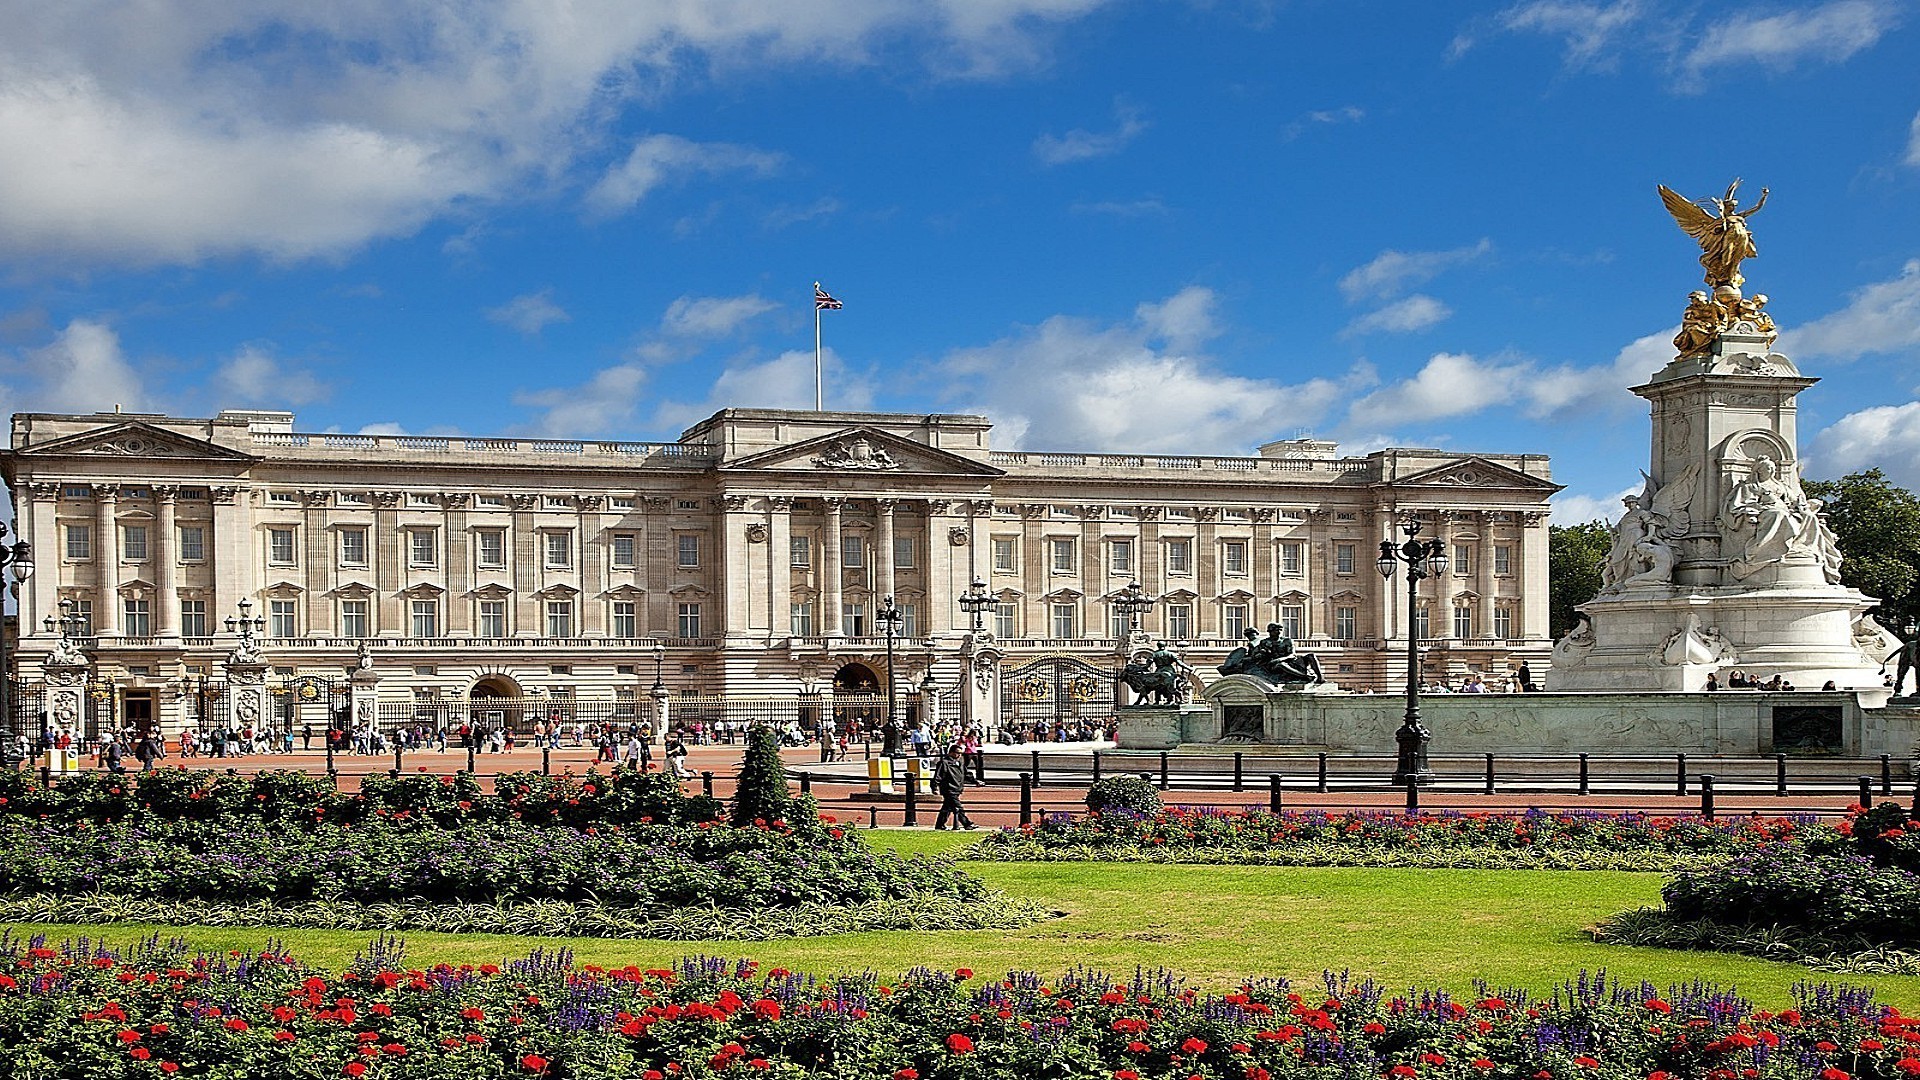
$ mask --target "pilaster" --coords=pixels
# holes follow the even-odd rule
[[[825,525],[821,543],[821,631],[824,636],[835,637],[842,635],[843,574],[841,565],[842,517],[845,499],[838,496],[827,496],[822,499],[825,512]]]
[[[153,490],[158,506],[157,521],[152,540],[151,556],[154,561],[156,590],[158,594],[157,623],[154,629],[156,637],[172,637],[180,634],[180,601],[176,573],[178,561],[176,507],[179,490],[178,485],[154,485]]]
[[[120,637],[122,624],[121,601],[118,592],[119,585],[120,541],[116,521],[117,501],[120,484],[94,484],[93,488],[95,501],[95,536],[96,589],[95,618],[97,631],[100,636]]]

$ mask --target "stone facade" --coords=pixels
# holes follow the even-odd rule
[[[1290,439],[1243,458],[993,451],[983,416],[724,410],[667,443],[297,433],[291,413],[226,412],[211,420],[124,414],[14,416],[12,447],[1,462],[22,535],[33,541],[40,572],[22,587],[21,674],[36,679],[56,637],[42,625],[65,598],[83,605],[97,678],[171,728],[186,720],[185,676],[219,676],[235,639],[221,628],[243,598],[261,618],[271,676],[347,672],[365,639],[382,693],[463,698],[484,682],[490,693],[644,694],[654,679],[653,641],[665,642],[663,678],[672,693],[790,694],[885,670],[874,608],[889,593],[908,613],[900,656],[955,685],[967,620],[956,599],[979,576],[997,599],[986,620],[1008,664],[1052,653],[1106,659],[1119,634],[1110,601],[1135,578],[1157,602],[1143,629],[1183,644],[1187,660],[1209,676],[1243,628],[1280,621],[1349,689],[1390,689],[1404,676],[1405,584],[1381,581],[1372,562],[1396,515],[1418,513],[1456,556],[1450,576],[1422,583],[1429,632],[1428,678],[1478,669],[1499,678],[1524,658],[1539,667],[1548,655],[1546,501],[1555,491],[1545,457],[1394,449],[1343,458],[1331,443]]]

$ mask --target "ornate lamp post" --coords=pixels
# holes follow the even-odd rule
[[[976,576],[965,592],[960,595],[958,601],[962,609],[970,618],[971,630],[977,634],[983,629],[983,617],[985,612],[996,603],[996,599],[988,590],[985,580]]]
[[[15,727],[14,705],[11,697],[12,681],[11,668],[5,650],[5,635],[0,632],[0,723],[4,728],[5,747],[0,747],[0,764],[11,766],[18,764],[13,758]],[[11,565],[14,582],[23,582],[32,576],[34,566],[30,542],[23,539],[11,544],[5,542],[6,526],[0,522],[0,569]],[[27,627],[20,626],[17,620],[16,635]]]
[[[239,651],[250,655],[256,653],[258,648],[254,635],[264,628],[266,620],[262,617],[250,616],[253,601],[244,597],[237,602],[239,617],[229,616],[225,619],[225,627],[228,633],[239,632]]]
[[[1129,582],[1118,597],[1113,601],[1115,608],[1128,617],[1129,633],[1141,630],[1141,616],[1155,605],[1154,598],[1146,594],[1137,579]]]
[[[1408,662],[1406,680],[1406,711],[1402,727],[1396,733],[1398,755],[1393,783],[1431,783],[1432,774],[1428,766],[1429,732],[1421,725],[1419,708],[1420,638],[1417,617],[1417,587],[1419,581],[1429,576],[1445,576],[1449,562],[1443,540],[1419,540],[1420,524],[1416,516],[1410,514],[1401,520],[1399,527],[1408,539],[1397,548],[1392,540],[1382,540],[1376,566],[1383,578],[1390,581],[1401,563],[1405,563],[1408,601]]]
[[[655,676],[651,689],[656,696],[665,690],[663,679],[663,666],[666,648],[663,642],[656,638],[651,647],[651,653],[656,667]]]
[[[893,595],[886,595],[875,615],[886,641],[888,709],[887,718],[889,725],[894,724],[897,715],[894,652],[894,639],[905,618],[905,612],[896,606]]]

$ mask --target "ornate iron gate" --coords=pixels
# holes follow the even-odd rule
[[[345,717],[349,701],[349,683],[346,679],[319,675],[297,675],[283,679],[280,685],[271,689],[274,700],[274,714],[271,723],[274,730],[300,732],[309,724],[316,734],[324,733]]]
[[[1085,720],[1104,725],[1116,707],[1113,672],[1079,659],[1065,656],[1048,656],[1002,672],[1000,712],[1001,727],[1017,731],[1028,731],[1038,724],[1050,729],[1057,724]]]

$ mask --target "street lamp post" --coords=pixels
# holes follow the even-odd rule
[[[228,633],[238,632],[240,640],[240,651],[251,654],[256,648],[255,634],[264,628],[266,620],[262,617],[250,616],[253,601],[244,597],[237,602],[239,617],[229,616],[225,619],[225,627]]]
[[[666,648],[663,642],[656,638],[651,647],[651,651],[656,670],[651,689],[656,695],[665,689],[663,679],[663,665],[666,652]]]
[[[1141,616],[1155,605],[1155,599],[1145,593],[1139,581],[1131,580],[1114,602],[1115,607],[1123,614],[1127,616],[1129,633],[1139,631],[1141,627]]]
[[[970,618],[971,630],[977,634],[983,629],[983,617],[988,608],[993,606],[996,599],[988,590],[985,580],[976,576],[966,591],[959,596],[959,603],[963,610]]]
[[[1417,539],[1421,527],[1417,517],[1410,513],[1400,521],[1400,529],[1408,539],[1397,548],[1392,540],[1382,540],[1376,566],[1383,578],[1390,581],[1399,565],[1405,564],[1408,590],[1408,664],[1406,678],[1406,711],[1402,727],[1396,733],[1398,755],[1393,781],[1396,785],[1409,783],[1422,784],[1431,782],[1432,774],[1428,766],[1429,732],[1421,725],[1419,708],[1420,638],[1417,616],[1417,589],[1419,581],[1429,576],[1444,576],[1449,565],[1444,541]]]
[[[894,655],[894,639],[905,618],[905,613],[897,607],[893,595],[886,595],[876,613],[876,617],[886,641],[888,706],[887,721],[890,728],[896,726],[897,706]]]
[[[19,764],[12,759],[17,734],[12,695],[12,678],[4,633],[0,633],[0,719],[4,724],[6,745],[0,748],[0,763],[9,766]],[[11,565],[14,582],[23,582],[32,576],[34,565],[30,541],[23,539],[10,544],[3,541],[8,528],[0,522],[0,569]],[[15,636],[27,628],[16,618]]]

